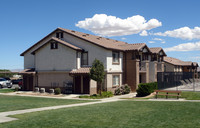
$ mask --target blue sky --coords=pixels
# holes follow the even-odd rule
[[[52,31],[58,27],[61,27],[87,33],[106,36],[110,38],[124,41],[130,43],[145,43],[150,47],[164,47],[168,56],[178,58],[187,61],[191,61],[200,62],[200,18],[199,14],[200,10],[199,6],[200,2],[197,0],[167,0],[165,1],[157,0],[84,0],[18,0],[0,0],[0,33],[1,37],[0,44],[1,42],[0,52],[1,54],[0,69],[23,69],[23,57],[19,57],[21,53]],[[142,18],[146,20],[146,21],[141,22],[138,28],[133,28],[137,21],[131,21],[127,17]],[[106,33],[110,27],[115,31],[119,29],[123,31],[116,36],[114,33]],[[130,22],[130,26],[128,26],[126,31],[122,23]],[[98,21],[101,16],[105,18],[106,23]],[[150,25],[150,19],[155,19]],[[93,22],[87,22],[86,18]],[[147,34],[141,35],[143,31]]]

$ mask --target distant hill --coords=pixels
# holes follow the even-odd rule
[[[10,69],[11,72],[19,72],[23,71],[23,69]]]

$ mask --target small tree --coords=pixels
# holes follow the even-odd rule
[[[90,78],[96,81],[97,83],[97,88],[101,89],[98,91],[100,91],[100,95],[101,95],[102,87],[102,83],[104,79],[105,76],[104,67],[103,63],[96,59],[95,59],[92,65],[92,69],[91,67],[90,72],[89,74]]]

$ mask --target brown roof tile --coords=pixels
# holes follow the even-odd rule
[[[119,47],[120,47],[124,50],[126,51],[131,50],[139,50],[145,46],[147,45],[144,43],[136,43],[134,44],[127,44],[119,45]]]
[[[70,74],[88,74],[90,71],[90,67],[81,67],[83,68],[76,69],[71,71]]]
[[[42,41],[53,33],[57,31],[62,31],[67,33],[80,39],[85,40],[89,42],[102,47],[107,49],[116,50],[124,51],[131,50],[137,50],[147,44],[143,43],[129,44],[128,43],[121,41],[111,39],[98,36],[93,35],[80,32],[72,30],[62,28],[58,28],[52,32],[42,39],[35,44],[31,47],[22,53],[21,56],[22,56],[31,49]]]
[[[162,48],[160,47],[151,47],[153,48],[149,48],[151,52],[155,54],[159,54],[160,51],[163,51],[165,57],[166,55],[166,54]]]
[[[18,73],[21,74],[35,74],[35,72],[36,74],[35,69],[25,69],[22,71]]]
[[[192,64],[192,62],[190,61],[183,61],[175,58],[169,57],[164,57],[164,61],[171,64],[181,66],[191,66]]]
[[[52,40],[62,44],[66,46],[75,50],[77,50],[81,51],[82,49],[65,41],[59,39],[54,37],[52,37],[52,38],[44,44],[33,51],[32,54],[33,54],[38,50],[48,43],[49,43],[49,41],[53,41]]]

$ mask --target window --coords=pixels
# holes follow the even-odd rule
[[[113,75],[113,86],[119,86],[120,84],[120,75]]]
[[[142,54],[142,60],[148,60],[148,54]]]
[[[87,65],[88,65],[88,52],[82,52],[81,55],[81,64],[82,66]]]
[[[119,64],[119,52],[112,52],[113,62],[113,63],[118,64]]]
[[[63,33],[61,32],[57,32],[56,34],[56,38],[62,39],[63,37]]]
[[[51,45],[51,49],[58,49],[58,44],[56,42],[52,42]]]

